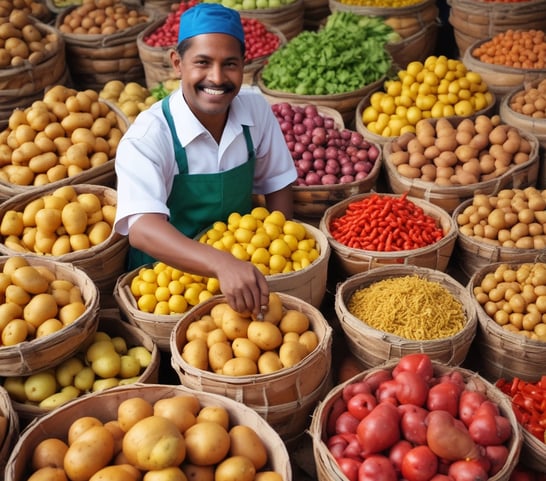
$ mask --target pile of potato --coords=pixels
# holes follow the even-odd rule
[[[522,135],[516,127],[502,123],[498,115],[491,116],[479,115],[475,119],[467,118],[457,124],[444,117],[432,121],[425,118],[417,123],[415,132],[407,132],[391,142],[391,153],[384,160],[392,165],[401,176],[433,183],[439,186],[464,186],[497,178],[514,166],[523,164],[529,161],[533,146],[527,138]]]
[[[510,248],[527,249],[546,249],[546,190],[539,190],[534,187],[528,187],[524,189],[503,189],[496,195],[475,194],[469,205],[464,208],[456,217],[460,233],[491,245]]]
[[[100,244],[108,239],[112,233],[116,210],[115,205],[106,204],[99,195],[92,192],[84,192],[78,193],[72,185],[60,187],[50,193],[46,193],[31,201],[21,210],[10,209],[5,211],[0,221],[0,232],[4,245],[11,250],[23,253],[32,252],[45,255],[60,256],[73,252],[83,250]]]
[[[1,346],[14,346],[23,342],[53,334],[71,324],[85,312],[86,308],[80,287],[67,279],[57,278],[53,271],[44,266],[32,266],[24,256],[11,256],[5,262],[0,275],[1,287],[0,322],[0,332]]]
[[[224,302],[216,304],[211,308],[210,313],[190,322],[185,333],[186,342],[182,345],[181,358],[193,367],[229,376],[239,376],[271,373],[293,366],[302,360],[318,346],[319,340],[311,325],[310,320],[306,314],[294,309],[285,309],[278,294],[271,292],[269,300],[269,305],[262,321],[249,314],[245,315],[237,312]]]
[[[98,95],[104,99],[110,101],[119,107],[122,112],[127,116],[128,120],[132,123],[140,112],[148,109],[157,100],[150,92],[147,88],[135,82],[131,82],[125,83],[119,80],[110,80],[104,86]]]
[[[63,16],[57,27],[61,33],[68,34],[101,35],[111,35],[139,24],[148,22],[149,18],[147,14],[136,8],[132,8],[126,4],[118,0],[83,0],[82,5],[71,10]]]
[[[526,87],[516,93],[511,97],[509,106],[513,111],[538,119],[546,119],[546,79],[542,79],[536,86]]]
[[[13,9],[9,14],[5,22],[0,22],[0,68],[13,67],[18,67],[24,65],[27,61],[34,65],[38,64],[59,50],[61,43],[60,35],[56,32],[40,29],[27,11],[18,9]]]
[[[57,84],[45,92],[42,100],[35,101],[27,109],[15,109],[9,117],[7,128],[0,132],[0,179],[8,183],[23,186],[40,186],[77,175],[94,167],[103,165],[114,157],[125,127],[108,104],[100,100],[98,93],[91,89],[80,91]]]
[[[120,385],[130,384],[138,381],[140,375],[150,365],[152,358],[151,352],[142,345],[129,345],[123,336],[111,336],[103,331],[97,331],[90,345],[82,349],[76,354],[53,368],[26,376],[12,376],[4,378],[3,386],[12,400],[46,410],[54,409],[59,406],[86,393],[99,391]]]
[[[0,19],[8,18],[13,10],[20,10],[27,14],[29,14],[36,18],[41,19],[49,17],[50,13],[44,2],[39,0],[0,0]]]

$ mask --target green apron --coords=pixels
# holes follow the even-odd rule
[[[227,171],[215,173],[195,174],[189,174],[186,153],[177,136],[167,97],[162,100],[162,109],[170,129],[174,144],[175,158],[180,172],[173,179],[172,190],[167,201],[167,205],[170,210],[170,223],[187,236],[193,238],[202,230],[219,220],[226,220],[231,212],[248,213],[252,208],[252,191],[255,162],[255,156],[253,144],[248,126],[242,125],[248,152],[248,160],[243,164]],[[145,264],[154,263],[155,259],[141,251],[131,247],[128,258],[128,269],[132,270]]]

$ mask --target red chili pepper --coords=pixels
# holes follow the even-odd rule
[[[411,250],[427,246],[443,238],[444,232],[435,219],[425,213],[422,209],[407,198],[407,192],[398,197],[374,194],[348,204],[344,215],[332,220],[330,224],[330,231],[334,239],[341,243],[350,247],[354,247],[360,244],[362,249],[387,252],[392,251]]]

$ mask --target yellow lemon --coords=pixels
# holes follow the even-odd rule
[[[271,223],[278,225],[276,226],[282,227],[286,221],[286,217],[285,216],[281,211],[276,210],[272,212],[264,219],[264,224],[267,222],[273,222]]]
[[[131,293],[135,296],[141,296],[140,283],[144,282],[137,276],[132,279],[130,286]]]
[[[270,239],[271,240],[277,239],[280,235],[282,231],[281,230],[281,226],[278,225],[272,222],[264,222],[263,227],[266,233]]]
[[[177,280],[181,278],[184,273],[179,269],[173,268],[171,271],[171,279],[173,280]]]
[[[249,243],[253,235],[253,231],[242,227],[238,227],[234,232],[234,236],[236,241],[240,243]]]
[[[265,276],[271,275],[273,272],[270,271],[269,267],[263,264],[256,264],[255,267]]]
[[[223,233],[227,231],[227,226],[224,222],[220,221],[216,221],[215,223],[214,221],[212,228],[217,231]]]
[[[269,263],[269,268],[272,273],[278,273],[283,272],[283,270],[287,264],[287,258],[279,254],[274,254],[270,256]]]
[[[362,121],[364,125],[367,125],[372,122],[376,121],[379,114],[378,110],[371,106],[367,106],[363,111],[362,114]]]
[[[186,300],[182,295],[177,294],[170,297],[168,301],[169,308],[172,313],[185,313],[188,307],[188,304]]]
[[[197,305],[200,301],[199,300],[199,295],[200,293],[203,289],[202,285],[200,289],[198,285],[193,285],[188,287],[187,287],[184,293],[184,297],[188,303],[192,306],[193,306]]]
[[[298,244],[297,248],[304,251],[308,252],[315,248],[316,243],[315,239],[309,238],[310,239],[305,239],[300,241]]]
[[[141,295],[146,295],[148,294],[155,295],[155,292],[158,286],[155,282],[150,282],[142,281],[139,285]]]
[[[291,254],[290,248],[284,239],[278,238],[272,241],[269,247],[269,251],[271,255],[278,254],[288,258]]]
[[[142,280],[148,283],[155,283],[157,278],[157,275],[155,271],[151,268],[146,268],[139,274]]]
[[[230,251],[233,256],[240,260],[246,261],[249,260],[249,255],[245,248],[240,244],[236,243],[232,247]]]
[[[199,293],[198,298],[198,300],[199,302],[203,302],[213,297],[213,294],[207,290],[203,290]]]
[[[155,291],[155,296],[158,302],[165,301],[167,301],[171,295],[169,288],[166,286],[159,286]]]
[[[244,244],[244,246],[246,250],[249,255],[251,257],[257,248],[253,245],[249,243],[248,244]]]
[[[389,95],[385,95],[381,100],[380,105],[380,110],[385,113],[391,116],[394,112],[396,107],[393,97]]]
[[[406,69],[405,69],[408,74],[413,76],[415,77],[422,71],[424,66],[422,62],[418,61],[413,61],[407,64]],[[432,63],[433,59],[429,61]]]
[[[298,222],[291,220],[287,220],[283,226],[283,232],[286,234],[290,234],[297,238],[298,242],[306,237],[306,231],[304,225]]]
[[[157,301],[155,297],[155,295],[150,293],[151,294],[145,294],[140,297],[137,302],[138,307],[140,311],[151,313],[153,312],[157,303]]]
[[[251,231],[255,231],[258,225],[257,219],[250,214],[246,214],[241,217],[241,218],[239,222],[239,228],[243,228]]]
[[[166,269],[158,273],[156,281],[159,287],[167,287],[171,280],[172,279],[170,269]]]
[[[228,250],[225,245],[222,238],[210,244],[213,245],[211,246],[218,250],[226,251]]]
[[[402,88],[402,82],[400,81],[390,81],[386,86],[386,91],[387,95],[394,97],[400,95]]]
[[[251,256],[251,262],[254,264],[261,264],[268,265],[271,256],[269,252],[266,248],[262,247],[258,247]]]
[[[220,287],[219,280],[216,278],[209,278],[207,281],[206,285],[206,289],[210,292],[214,294],[216,294],[220,292]]]
[[[271,240],[267,234],[264,229],[264,231],[258,232],[253,235],[250,241],[251,244],[258,248],[258,247],[262,247],[267,248],[270,244]]]
[[[406,116],[407,122],[415,126],[422,118],[422,111],[416,106],[412,106],[407,109]]]
[[[461,100],[454,105],[455,114],[458,116],[462,116],[466,117],[471,115],[474,113],[474,109],[471,102],[468,100]]]
[[[228,228],[237,228],[241,219],[241,214],[237,212],[234,212],[229,215],[227,220]]]
[[[171,280],[168,285],[168,288],[171,295],[182,294],[185,288],[183,284],[178,280]]]
[[[298,244],[298,240],[294,235],[290,234],[285,234],[282,238],[287,244],[289,247],[291,251],[293,251],[297,248]]]
[[[170,309],[169,305],[167,301],[161,301],[156,304],[153,313],[157,315],[170,315]]]
[[[370,99],[370,105],[379,112],[381,109],[381,104],[382,98],[386,95],[383,91],[378,91],[371,94]]]
[[[158,262],[153,266],[153,270],[157,273],[159,273],[167,269],[169,267],[163,262]]]
[[[178,279],[180,283],[184,286],[186,286],[192,283],[193,281],[193,279],[191,275],[187,273],[183,273],[183,275]]]
[[[210,229],[206,232],[206,236],[207,240],[212,240],[213,242],[219,240],[223,236],[223,232],[220,231],[215,229]]]
[[[222,237],[221,241],[225,249],[226,250],[230,251],[235,244],[236,242],[235,236],[230,232],[230,234],[227,234]]]
[[[252,209],[250,213],[254,218],[258,219],[263,221],[269,214],[269,212],[267,208],[261,206],[257,206]]]

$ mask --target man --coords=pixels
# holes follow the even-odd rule
[[[226,220],[231,212],[247,213],[252,209],[252,194],[263,194],[269,211],[280,210],[290,219],[293,207],[290,186],[297,176],[294,164],[278,123],[270,107],[261,94],[242,88],[244,60],[244,32],[238,12],[215,3],[201,3],[187,10],[181,17],[179,32],[179,44],[170,57],[174,71],[181,81],[181,88],[139,115],[123,137],[118,147],[116,159],[118,201],[115,228],[121,234],[128,235],[131,246],[129,265],[131,269],[158,259],[182,271],[217,278],[228,303],[239,312],[259,313],[261,305],[268,305],[269,291],[265,277],[249,262],[240,261],[230,254],[193,240],[196,234],[218,220]]]

